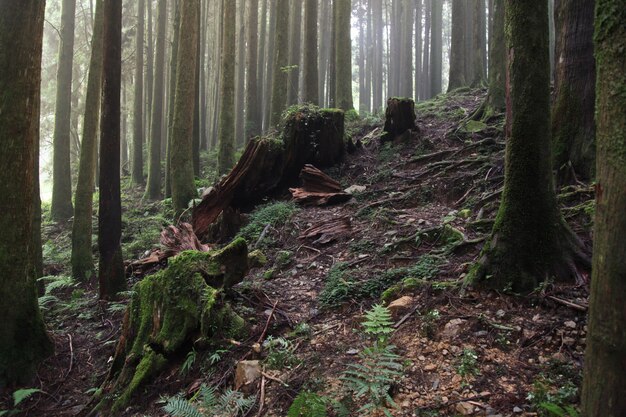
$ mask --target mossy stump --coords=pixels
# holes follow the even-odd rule
[[[234,168],[203,196],[202,202],[194,208],[192,222],[194,231],[200,239],[207,240],[212,224],[216,222],[221,213],[229,207],[235,210],[246,210],[261,202],[264,198],[286,190],[290,187],[297,185],[300,172],[307,163],[319,167],[329,167],[341,161],[345,155],[346,147],[344,140],[344,111],[337,109],[321,109],[315,106],[305,105],[292,107],[286,111],[282,126],[282,133],[277,137],[264,137],[250,141]]]
[[[224,300],[222,289],[229,288],[243,280],[249,269],[247,243],[242,239],[238,239],[222,249],[208,252],[186,251],[171,259],[167,268],[145,278],[135,285],[133,297],[124,319],[122,334],[119,340],[110,372],[103,386],[104,397],[96,408],[100,411],[114,416],[124,409],[143,384],[164,370],[171,361],[181,358],[194,345],[208,346],[212,337],[239,337],[245,329],[245,323]]]
[[[418,131],[416,124],[415,104],[414,100],[407,98],[396,98],[392,97],[387,100],[387,106],[385,114],[385,118],[384,131],[381,137],[381,142],[391,141],[404,134],[408,131]]]

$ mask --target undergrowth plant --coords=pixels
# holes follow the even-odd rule
[[[196,394],[189,401],[182,396],[168,397],[166,405],[162,408],[165,412],[174,417],[236,417],[245,415],[254,405],[256,401],[256,396],[245,398],[241,392],[227,389],[221,394],[218,394],[214,388],[202,385]]]
[[[13,392],[13,409],[7,410],[0,410],[0,417],[16,415],[21,413],[21,411],[18,407],[22,402],[37,393],[41,393],[42,391],[38,389],[30,388],[25,389],[20,389]]]
[[[248,223],[240,229],[238,237],[242,237],[250,244],[256,243],[263,231],[267,226],[276,227],[285,224],[290,220],[297,210],[294,202],[276,202],[270,203],[260,206],[250,214]]]

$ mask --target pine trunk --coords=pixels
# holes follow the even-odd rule
[[[245,137],[246,141],[255,136],[259,135],[261,130],[260,114],[258,105],[259,103],[258,97],[259,93],[258,85],[259,75],[257,71],[258,65],[258,28],[259,0],[246,0],[248,4],[247,35],[247,43],[248,45],[246,57],[246,63],[247,67],[246,76],[246,108],[245,113],[246,117],[245,132]]]
[[[317,0],[304,0],[305,4],[304,13],[304,18],[303,77],[303,82],[302,101],[305,103],[319,104],[318,52],[318,33],[317,35],[318,7]]]
[[[335,95],[336,99],[335,106],[336,107],[345,111],[354,110],[352,94],[352,56],[351,33],[351,15],[352,11],[351,4],[351,0],[335,0],[337,9],[335,15],[334,26],[336,39],[335,54],[335,66],[336,76]]]
[[[506,48],[504,36],[505,5],[503,0],[494,0],[492,9],[493,13],[493,17],[490,35],[489,60],[489,90],[487,100],[487,109],[486,114],[504,111],[505,107],[506,73]]]
[[[473,68],[471,86],[480,86],[484,82],[485,76],[485,70],[483,57],[486,46],[485,25],[485,5],[484,0],[473,0],[473,28],[471,64]]]
[[[274,43],[273,68],[270,111],[270,127],[277,127],[280,122],[282,113],[285,108],[288,89],[288,75],[284,68],[288,65],[289,35],[289,0],[276,0],[276,16],[274,36]]]
[[[174,18],[172,24],[172,29],[173,37],[170,60],[170,69],[168,85],[168,96],[167,145],[165,173],[165,198],[171,197],[171,163],[170,152],[172,144],[172,133],[174,110],[175,91],[176,85],[178,48],[180,33],[180,0],[175,0],[174,13]]]
[[[302,16],[302,0],[291,0],[289,47],[289,59],[287,107],[298,103],[299,93],[300,74],[301,68],[300,64],[301,50]]]
[[[466,49],[465,44],[465,36],[466,30],[465,26],[466,16],[466,1],[457,1],[452,3],[452,32],[451,37],[450,66],[448,92],[460,87],[466,85],[465,74],[466,57],[465,54]]]
[[[218,145],[219,149],[218,160],[218,172],[220,175],[225,174],[231,169],[234,164],[234,157],[235,101],[235,52],[236,3],[233,1],[226,1],[223,5],[222,47],[220,90],[220,117],[218,131]]]
[[[431,0],[432,4],[431,17],[431,48],[430,52],[431,56],[430,61],[430,97],[438,95],[442,90],[442,61],[443,57],[442,50],[442,36],[443,38],[442,24],[443,0]]]
[[[144,183],[143,170],[143,95],[143,77],[144,55],[144,1],[138,1],[137,12],[137,25],[136,38],[135,61],[135,78],[133,126],[133,147],[132,170],[132,180],[134,184],[142,185]]]

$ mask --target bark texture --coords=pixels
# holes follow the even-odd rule
[[[259,76],[257,72],[258,60],[258,28],[259,0],[245,0],[248,5],[247,32],[247,40],[248,46],[246,54],[246,63],[247,67],[246,76],[246,108],[245,113],[246,117],[245,132],[245,136],[246,140],[252,137],[259,135],[261,131],[261,121],[258,96],[259,92],[258,85]]]
[[[466,29],[465,27],[467,2],[463,1],[456,1],[452,3],[452,32],[451,37],[450,66],[448,92],[460,87],[466,85],[465,74],[466,58],[465,37]]]
[[[303,81],[302,102],[319,105],[318,50],[317,22],[318,8],[318,4],[317,0],[304,0],[305,5],[304,10],[304,35],[303,58]]]
[[[626,310],[623,305],[626,294],[626,247],[623,240],[626,233],[626,143],[626,85],[624,78],[626,59],[624,52],[626,48],[626,8],[623,0],[597,0],[595,16],[595,55],[597,64],[596,111],[598,153],[597,164],[596,209],[589,323],[585,360],[584,379],[581,399],[583,415],[587,417],[616,417],[626,415],[626,397],[623,390],[626,385]]]
[[[352,49],[350,32],[351,28],[350,22],[352,9],[351,6],[351,0],[335,0],[337,9],[334,17],[335,19],[333,23],[335,32],[335,70],[336,74],[335,97],[335,107],[339,108],[345,111],[354,110],[352,94]]]
[[[442,26],[443,0],[431,0],[432,4],[431,17],[431,28],[430,71],[430,93],[429,98],[437,95],[442,92],[442,65],[443,53],[442,46],[443,28]]]
[[[235,128],[235,64],[236,55],[235,38],[236,14],[236,1],[225,1],[223,7],[223,11],[224,23],[222,27],[222,47],[220,78],[220,102],[218,134],[218,145],[219,149],[218,158],[218,171],[220,175],[228,172],[234,164],[235,140],[234,132]]]
[[[133,127],[133,144],[132,173],[132,181],[136,184],[142,185],[144,183],[143,172],[143,112],[143,78],[144,56],[144,2],[140,0],[137,5],[137,22],[135,58],[135,73]]]
[[[505,0],[493,0],[493,6],[491,9],[493,13],[489,44],[489,89],[487,99],[487,105],[486,114],[505,111],[506,70],[506,46],[504,36],[505,4]]]
[[[271,94],[270,127],[277,127],[280,122],[282,113],[285,108],[288,90],[288,75],[285,68],[288,64],[289,40],[289,0],[276,0],[276,5],[275,9],[276,15],[274,38],[273,72]]]
[[[35,251],[33,247],[33,222],[35,182],[35,147],[38,143],[42,42],[45,2],[37,0],[26,0],[18,2],[0,2],[0,96],[0,165],[2,169],[0,173],[0,209],[2,213],[0,220],[0,302],[0,386],[16,383],[27,384],[39,363],[52,353],[53,345],[46,332],[38,306],[35,283]]]

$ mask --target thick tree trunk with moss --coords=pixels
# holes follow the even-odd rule
[[[137,26],[135,47],[135,73],[133,125],[133,138],[132,179],[133,183],[140,185],[144,184],[143,171],[143,143],[144,139],[143,130],[143,108],[143,77],[144,55],[144,2],[140,0],[137,3]]]
[[[321,167],[331,166],[342,160],[345,153],[344,137],[344,112],[336,109],[321,109],[311,106],[303,106],[289,114],[285,122],[284,132],[280,139],[268,138],[260,138],[250,142],[233,170],[217,184],[203,198],[202,202],[194,209],[192,221],[194,230],[199,238],[204,238],[212,225],[226,208],[246,209],[260,202],[268,195],[295,185],[299,174],[306,163]]]
[[[236,1],[225,1],[223,7],[222,43],[221,44],[222,52],[221,56],[220,87],[220,105],[218,135],[218,173],[221,175],[227,173],[232,167],[234,163],[235,143],[234,131],[235,127],[235,53]]]
[[[626,246],[624,238],[626,230],[626,83],[623,78],[626,65],[626,25],[626,10],[622,0],[597,0],[595,20],[595,55],[597,64],[596,113],[598,153],[597,164],[596,207],[590,306],[583,388],[581,398],[583,415],[587,417],[616,417],[626,415],[626,397],[623,390],[626,385],[626,310],[624,306],[626,290]]]
[[[96,408],[111,415],[116,415],[124,409],[143,385],[161,372],[173,357],[183,358],[192,346],[197,349],[206,349],[214,339],[240,338],[245,332],[245,322],[231,308],[225,300],[223,291],[242,281],[249,269],[247,244],[243,239],[238,239],[221,250],[208,252],[186,251],[169,260],[167,268],[145,278],[134,287],[134,294],[125,316],[122,330],[110,371],[103,385],[104,397]],[[182,0],[184,10],[186,0]]]
[[[81,144],[81,151],[78,177],[75,200],[74,218],[72,233],[72,273],[75,278],[82,281],[90,279],[93,275],[95,270],[93,259],[92,241],[93,194],[95,178],[95,167],[97,155],[97,136],[99,124],[102,76],[103,22],[103,15],[102,0],[96,1],[96,7],[88,81],[85,103],[85,114],[83,124],[83,138]]]
[[[104,0],[103,58],[102,109],[100,128],[100,192],[99,205],[98,244],[100,253],[99,268],[99,299],[112,299],[116,297],[117,293],[126,289],[121,246],[121,206],[120,183],[120,125],[121,53],[122,9],[121,0]]]
[[[317,0],[304,0],[304,34],[303,57],[303,84],[302,99],[303,103],[310,103],[315,105],[319,105],[318,56],[318,48],[317,23],[318,7]]]
[[[466,85],[465,75],[466,59],[465,53],[466,51],[465,35],[466,31],[465,27],[467,2],[463,1],[456,1],[452,3],[452,30],[451,39],[450,64],[448,92]]]
[[[484,247],[478,264],[471,273],[481,285],[500,290],[507,289],[517,292],[531,291],[547,278],[554,277],[560,280],[569,280],[580,276],[579,268],[588,268],[589,264],[582,243],[567,226],[558,209],[552,178],[550,151],[550,119],[549,115],[550,97],[550,84],[548,42],[548,19],[547,0],[539,2],[521,2],[514,0],[506,0],[506,38],[508,53],[508,80],[505,173],[505,181],[503,195],[490,240]]]
[[[289,64],[289,0],[276,0],[276,24],[274,34],[274,40],[273,71],[270,113],[270,127],[278,127],[281,119],[282,113],[286,106],[288,89],[288,74],[285,67]]]
[[[335,71],[336,75],[335,86],[335,107],[339,108],[345,111],[354,110],[352,94],[352,49],[350,32],[351,28],[350,20],[352,11],[351,4],[351,0],[334,0],[337,4],[333,22],[335,33]]]
[[[52,353],[53,345],[47,334],[37,303],[35,265],[35,251],[33,247],[33,224],[35,181],[35,148],[38,144],[42,41],[45,3],[39,0],[25,0],[18,2],[0,2],[0,115],[0,165],[2,169],[0,173],[0,209],[2,213],[0,221],[0,305],[0,387],[9,384],[27,384],[41,361]]]
[[[72,200],[70,154],[71,124],[71,101],[75,16],[76,0],[63,0],[62,8],[59,53],[58,60],[54,134],[53,141],[54,145],[53,154],[53,183],[51,209],[51,217],[57,221],[65,221],[71,218],[73,213]]]
[[[147,185],[144,197],[151,200],[156,200],[160,198],[162,194],[161,189],[161,146],[164,93],[164,74],[166,30],[167,18],[167,0],[158,0],[157,34],[157,38],[155,60],[155,68],[152,99],[152,104],[150,120],[150,135],[149,154],[148,177]]]
[[[198,37],[196,21],[198,4],[199,0],[181,0],[181,14],[178,51],[177,56],[177,68],[176,95],[174,107],[174,115],[172,133],[172,141],[170,151],[170,159],[172,199],[175,211],[179,215],[188,207],[188,203],[196,196],[193,165],[193,132],[196,85],[196,56]]]
[[[505,4],[505,0],[493,0],[493,17],[490,34],[489,55],[489,75],[488,80],[489,84],[485,115],[503,112],[505,108],[506,72],[506,45],[504,37]]]
[[[588,180],[593,176],[595,159],[595,133],[594,112],[595,90],[595,62],[593,54],[593,22],[594,0],[557,0],[555,4],[556,38],[555,83],[556,94],[552,112],[553,166],[558,171],[557,180],[562,183],[574,181],[578,178]]]

